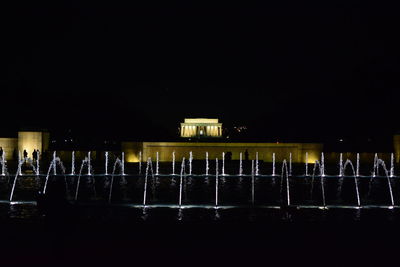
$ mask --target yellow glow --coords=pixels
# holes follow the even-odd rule
[[[318,156],[313,154],[308,154],[308,162],[309,164],[313,164],[318,160],[319,160]],[[304,160],[305,162],[305,159]]]
[[[42,153],[42,132],[18,132],[18,150],[22,152],[21,153],[25,150],[27,151],[28,155],[28,157],[32,157],[32,153],[34,149],[39,149]]]
[[[218,123],[218,119],[213,119],[203,118],[199,118],[191,119],[185,118],[185,123]]]
[[[133,152],[126,152],[125,154],[125,158],[126,162],[131,163],[135,163],[139,162],[139,156],[137,155]]]

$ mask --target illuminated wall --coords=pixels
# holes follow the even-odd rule
[[[49,139],[49,134],[45,132],[22,131],[19,132],[18,133],[18,150],[22,152],[21,153],[25,150],[27,151],[28,155],[28,157],[32,157],[32,153],[34,149],[39,149],[41,153],[47,150],[48,149]]]
[[[144,161],[149,157],[155,160],[157,151],[159,154],[159,160],[165,162],[172,161],[172,154],[175,150],[176,161],[184,157],[188,158],[191,151],[195,160],[204,160],[208,151],[210,159],[221,158],[223,153],[232,152],[232,160],[238,160],[242,151],[244,160],[246,149],[249,154],[249,160],[255,159],[257,151],[259,160],[267,162],[272,162],[272,153],[276,153],[276,160],[281,161],[284,159],[289,159],[289,154],[292,153],[292,160],[294,163],[305,162],[305,153],[308,152],[308,162],[312,163],[320,157],[323,148],[323,144],[309,143],[248,143],[202,143],[180,142],[145,142],[141,143],[135,142],[123,142],[122,149],[125,153],[125,157],[128,162],[138,162],[139,152],[142,151],[142,161]]]
[[[16,138],[0,138],[0,146],[6,154],[6,160],[11,160],[13,157],[14,149],[17,149],[18,143],[18,139]]]

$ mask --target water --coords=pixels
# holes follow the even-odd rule
[[[239,176],[242,176],[243,174],[243,165],[242,156],[242,152],[240,152],[239,168]]]
[[[273,153],[272,156],[272,176],[276,176],[275,167],[275,153]]]
[[[354,167],[351,161],[352,160],[347,159],[343,167],[343,176],[345,172],[347,166],[350,166],[351,168],[352,174],[354,178],[355,190],[356,190],[357,204],[359,206],[361,206],[359,190],[359,187],[356,173],[354,169]]]
[[[159,152],[156,152],[156,175],[159,175]]]
[[[285,181],[286,187],[286,203],[283,204],[287,204],[285,205],[290,206],[291,203],[290,198],[290,194],[289,177],[289,172],[286,159],[285,161],[284,159],[282,164],[281,179],[281,184],[280,191],[282,196],[283,184],[284,180]]]
[[[117,167],[118,166],[120,166],[120,173],[123,178],[125,174],[123,172],[123,162],[119,159],[117,158],[114,164],[112,173],[111,178],[111,180],[109,194],[108,202],[111,203],[112,193],[113,189],[114,179]]]
[[[125,175],[125,156],[124,152],[122,152],[121,165],[121,169],[122,175]]]
[[[36,168],[36,175],[39,175],[40,173],[40,156],[41,156],[39,152],[37,152]]]
[[[205,173],[207,177],[209,174],[209,155],[207,151],[206,153],[206,166]]]
[[[1,158],[1,166],[2,164],[1,175],[4,176],[5,176],[6,172],[6,159],[5,161],[6,155],[4,150],[3,153],[3,154]]]
[[[192,151],[190,151],[189,156],[189,175],[192,175],[192,169],[193,159],[193,155]]]
[[[222,152],[222,174],[224,177],[225,173],[225,152]]]
[[[205,162],[207,175],[204,175],[204,165],[200,164],[197,173],[193,173],[190,177],[185,175],[186,159],[181,167],[181,179],[178,184],[172,183],[174,176],[170,174],[170,163],[160,165],[160,176],[154,177],[151,159],[147,161],[146,171],[144,175],[130,174],[122,175],[122,161],[117,158],[113,163],[114,168],[110,177],[104,174],[97,174],[91,171],[90,176],[85,173],[85,167],[89,167],[89,157],[83,160],[78,174],[65,176],[65,169],[60,159],[57,157],[51,161],[46,174],[38,174],[35,166],[29,158],[20,160],[9,186],[6,178],[0,179],[0,201],[2,196],[9,201],[15,202],[22,201],[35,201],[35,190],[43,191],[45,195],[49,189],[47,184],[60,179],[65,179],[65,189],[72,186],[76,188],[73,197],[67,199],[86,205],[96,205],[103,202],[115,205],[126,205],[134,207],[145,207],[147,216],[152,209],[165,208],[176,208],[185,210],[185,219],[190,214],[187,209],[203,209],[218,208],[220,217],[225,209],[237,209],[253,207],[257,209],[279,209],[287,206],[296,207],[301,210],[318,208],[339,209],[356,209],[391,208],[398,209],[397,204],[400,200],[400,180],[396,177],[390,177],[390,172],[387,168],[385,162],[380,159],[376,162],[377,167],[384,171],[385,176],[357,176],[355,168],[349,159],[344,163],[342,176],[336,175],[323,175],[323,165],[318,161],[311,165],[313,169],[312,177],[303,176],[305,164],[294,164],[291,177],[289,173],[289,162],[285,159],[279,172],[280,183],[275,184],[273,175],[256,175],[255,159],[248,162],[242,161],[243,167],[248,166],[249,174],[243,171],[242,175],[228,175],[221,177],[219,162],[215,159],[215,166],[207,166],[208,159]],[[54,171],[56,166],[59,171],[55,176]],[[32,175],[40,182],[35,183],[35,179],[31,180]],[[152,184],[148,183],[148,178],[152,178]],[[328,166],[333,169],[337,164]],[[149,198],[149,189],[153,190]],[[236,163],[229,168],[235,168]],[[367,163],[362,170],[367,169]],[[176,196],[180,195],[178,203]],[[129,164],[130,168],[137,168]]]
[[[87,162],[88,168],[87,173],[90,177],[91,173],[91,153],[89,150],[87,158]]]
[[[72,159],[71,163],[72,161],[71,166],[72,164],[71,169],[71,175],[75,175],[75,151],[72,151]],[[106,173],[107,175],[107,172]]]
[[[357,177],[360,176],[360,155],[361,154],[357,153],[357,157],[356,162],[357,160],[356,167],[356,175]]]
[[[256,156],[255,171],[255,175],[258,176],[259,174],[259,163],[258,156],[258,152],[256,152]]]
[[[109,161],[108,157],[109,155],[107,150],[105,153],[105,175],[108,175],[108,161]]]
[[[391,162],[390,173],[390,177],[394,177],[394,153],[391,153]]]
[[[172,156],[172,175],[175,175],[175,151],[173,151]]]
[[[216,163],[215,172],[215,206],[217,209],[218,205],[218,200],[219,180],[218,173],[219,175],[218,164],[218,158],[216,158],[215,163]]]

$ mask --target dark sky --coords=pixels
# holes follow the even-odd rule
[[[378,2],[352,1],[308,1],[262,1],[258,3],[219,5],[196,1],[189,4],[185,1],[158,5],[154,2],[148,5],[126,5],[114,1],[102,2],[54,1],[58,3],[21,3],[1,8],[1,75],[2,131],[29,126],[38,126],[62,132],[68,130],[84,135],[163,139],[173,136],[184,117],[218,117],[226,126],[247,125],[252,133],[267,139],[281,136],[309,138],[390,134],[400,129],[398,117],[400,56],[398,7],[384,6]]]

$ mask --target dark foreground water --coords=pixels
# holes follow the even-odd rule
[[[316,177],[313,184],[311,178],[289,177],[289,193],[291,207],[287,208],[286,180],[269,177],[220,177],[218,191],[218,208],[215,208],[215,177],[194,176],[184,179],[182,189],[182,209],[178,208],[180,177],[148,177],[147,207],[143,207],[144,187],[144,177],[130,176],[125,177],[115,176],[110,202],[109,197],[111,177],[97,176],[93,179],[88,176],[81,177],[77,201],[75,200],[78,177],[50,177],[48,191],[54,193],[67,183],[68,190],[64,193],[72,205],[48,210],[39,210],[34,201],[36,191],[43,189],[44,177],[25,176],[18,178],[12,203],[8,202],[14,178],[1,180],[0,195],[3,201],[0,205],[0,266],[233,266],[255,266],[294,265],[333,266],[376,265],[383,266],[397,260],[400,236],[399,183],[397,177],[390,180],[395,202],[392,206],[387,180],[383,177],[372,180],[366,176],[358,179],[361,206],[358,207],[354,181],[353,177],[326,177],[322,192],[321,179]],[[325,196],[325,207],[322,198],[323,192]]]

